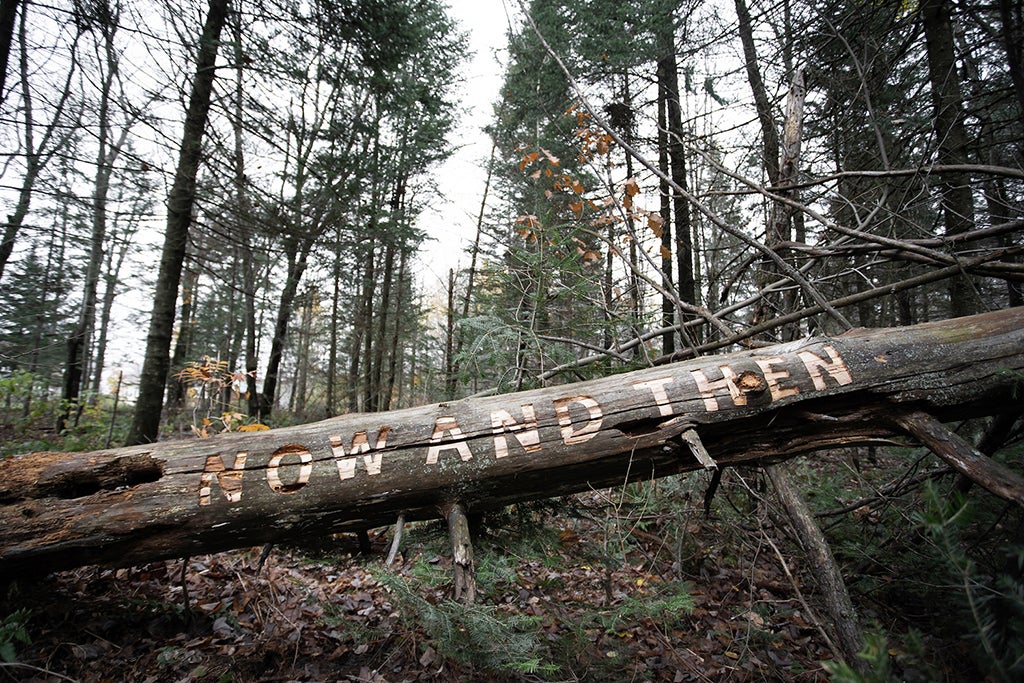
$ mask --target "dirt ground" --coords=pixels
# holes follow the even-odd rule
[[[442,527],[425,523],[407,529],[407,539],[394,567],[384,567],[392,530],[371,532],[372,554],[359,556],[353,536],[332,537],[320,548],[273,548],[260,568],[260,548],[119,569],[88,567],[15,583],[3,590],[2,607],[16,660],[0,667],[0,679],[23,681],[141,682],[356,681],[825,681],[831,679],[822,664],[834,658],[827,636],[828,624],[814,586],[792,541],[774,528],[709,518],[692,509],[658,512],[619,493],[599,492],[572,501],[570,509],[532,513],[530,525],[498,523],[481,531],[476,560],[480,593],[475,609],[451,602],[451,571]],[[893,674],[903,681],[981,680],[968,664],[963,641],[925,642],[928,651],[944,653],[925,669],[897,645],[888,646]],[[886,623],[892,633],[899,625],[878,606],[856,596],[862,623]],[[25,639],[11,635],[20,616]]]

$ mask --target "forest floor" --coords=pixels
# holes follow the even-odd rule
[[[359,556],[353,536],[330,537],[320,548],[274,548],[260,568],[260,548],[121,569],[88,567],[15,583],[0,596],[0,654],[16,654],[16,663],[0,664],[0,680],[33,681],[241,682],[256,681],[804,681],[857,680],[830,676],[823,663],[835,658],[826,639],[827,618],[801,554],[757,492],[763,480],[755,471],[728,475],[708,518],[701,507],[705,475],[638,484],[515,509],[487,520],[475,548],[479,596],[473,607],[452,602],[450,561],[444,527],[438,523],[409,524],[396,564],[384,567],[392,529],[371,532],[372,553]],[[845,547],[886,547],[905,555],[915,542],[906,525],[895,529],[882,523],[887,510],[877,503],[841,517],[848,528],[831,531],[863,623],[889,640],[874,639],[870,681],[979,681],[985,678],[972,664],[972,642],[950,599],[936,599],[937,570],[922,562],[920,579],[907,589],[907,570],[876,556],[869,564]],[[803,467],[801,472],[853,498],[859,477],[844,456]],[[828,506],[841,504],[819,485]]]

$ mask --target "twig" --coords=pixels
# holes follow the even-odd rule
[[[764,529],[761,529],[763,537],[773,550],[796,595],[798,600],[822,637],[825,641],[829,649],[836,658],[840,660],[844,660],[843,656],[825,630],[819,618],[804,597],[795,578],[792,574],[785,559],[779,549]]]
[[[72,683],[78,683],[76,679],[71,678],[51,670],[27,664],[16,662],[0,662],[0,667],[7,668],[21,668],[56,677],[62,680],[71,682]]]
[[[695,195],[680,185],[637,151],[616,132],[591,105],[574,77],[559,55],[552,48],[538,28],[529,11],[520,0],[520,5],[527,20],[542,46],[564,74],[570,87],[596,125],[606,132],[625,152],[634,158],[657,178],[666,183],[688,201],[702,214],[717,227],[759,251],[766,257],[777,265],[781,272],[796,282],[812,300],[844,329],[850,329],[854,326],[828,302],[820,291],[816,288],[798,271],[774,250],[731,225],[699,200]]]
[[[118,408],[120,392],[123,378],[123,371],[119,371],[114,395],[114,399],[108,432],[105,443],[104,448],[109,448],[112,441],[112,437],[116,420]]]

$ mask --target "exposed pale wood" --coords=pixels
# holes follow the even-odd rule
[[[681,433],[679,437],[681,441],[687,445],[696,459],[705,469],[718,470],[718,465],[710,455],[700,439],[699,434],[693,429],[688,429]]]
[[[393,539],[384,566],[389,567],[394,563],[400,548],[403,533],[405,524],[405,517],[404,513],[400,513],[395,524]]]
[[[354,414],[290,428],[83,453],[38,453],[0,460],[0,574],[47,571],[87,564],[123,565],[391,525],[402,511],[408,521],[441,518],[444,506],[458,501],[471,515],[519,501],[545,498],[704,468],[679,435],[693,429],[717,465],[765,464],[826,448],[876,443],[903,431],[890,420],[895,410],[924,410],[941,420],[1019,410],[1024,403],[1024,308],[954,320],[898,329],[862,330],[836,338],[810,338],[784,345],[686,361],[576,384],[376,414]]]
[[[1024,479],[1005,466],[988,457],[926,412],[920,411],[898,412],[892,417],[895,422],[960,473],[997,496],[1024,507]]]

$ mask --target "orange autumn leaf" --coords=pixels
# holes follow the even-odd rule
[[[640,188],[638,182],[635,177],[631,177],[625,181],[624,189],[627,197],[632,198],[640,193]]]
[[[519,170],[521,171],[525,169],[525,167],[531,164],[539,158],[539,152],[533,151],[524,155],[521,160],[519,166]]]
[[[648,217],[648,226],[652,231],[656,237],[661,238],[664,232],[664,220],[659,213],[650,213]]]

